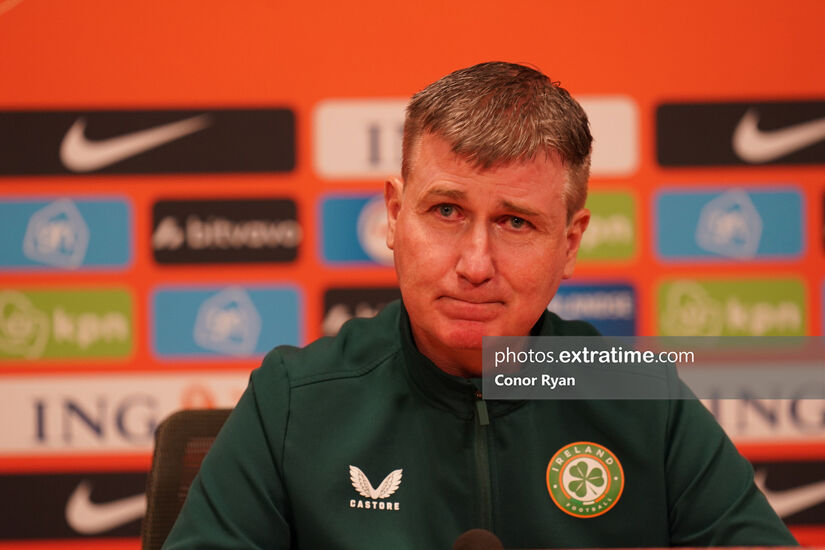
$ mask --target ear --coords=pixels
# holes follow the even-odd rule
[[[589,210],[583,208],[576,212],[566,228],[566,245],[567,247],[565,264],[563,274],[564,279],[570,278],[573,274],[578,252],[584,232],[589,224],[590,218],[590,214]]]
[[[400,210],[403,192],[403,182],[397,177],[391,177],[385,181],[384,195],[387,214],[387,234],[386,241],[388,248],[394,249],[395,232],[396,224]]]

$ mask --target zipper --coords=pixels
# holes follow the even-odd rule
[[[477,478],[480,494],[479,519],[480,523],[479,527],[492,531],[492,494],[488,435],[490,421],[486,403],[482,398],[482,393],[476,390],[475,395],[475,454]]]

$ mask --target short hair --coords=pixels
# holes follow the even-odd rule
[[[486,62],[456,71],[431,84],[413,96],[406,109],[402,153],[402,175],[405,180],[409,177],[413,150],[424,133],[430,133],[446,140],[452,147],[453,152],[482,170],[498,165],[532,160],[539,154],[557,154],[568,171],[568,179],[564,192],[568,222],[576,211],[584,207],[589,176],[592,138],[586,113],[566,90],[538,70],[518,64],[501,62]]]

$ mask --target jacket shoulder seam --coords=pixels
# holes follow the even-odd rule
[[[303,377],[290,378],[290,387],[293,388],[334,380],[359,377],[366,374],[385,362],[400,351],[400,346],[394,346],[391,350],[375,359],[356,369],[344,371],[337,371],[310,375]]]

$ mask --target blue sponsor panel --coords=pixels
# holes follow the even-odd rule
[[[126,200],[106,197],[98,199],[81,199],[57,198],[50,200],[19,200],[13,199],[0,201],[0,270],[48,270],[77,270],[101,268],[125,269],[132,261],[132,241],[131,236],[132,214],[130,205]]]
[[[291,345],[298,346],[303,344],[303,310],[300,292],[292,286],[227,286],[198,288],[166,287],[155,290],[152,296],[152,347],[155,355],[162,358],[193,357],[246,357],[263,355],[276,345]]]
[[[804,224],[805,212],[801,193],[791,186],[770,190],[760,190],[737,188],[709,191],[663,191],[658,193],[655,201],[656,251],[661,258],[667,260],[714,259],[751,260],[800,257],[804,249]]]
[[[392,253],[386,246],[386,211],[382,194],[371,194],[367,195],[328,195],[320,201],[319,216],[321,240],[321,257],[324,263],[334,266],[342,266],[354,264],[388,266],[392,266]]]
[[[570,284],[562,285],[547,308],[564,319],[587,321],[597,328],[604,336],[631,336],[636,334],[637,303],[635,288],[627,284],[610,283],[612,284]]]

